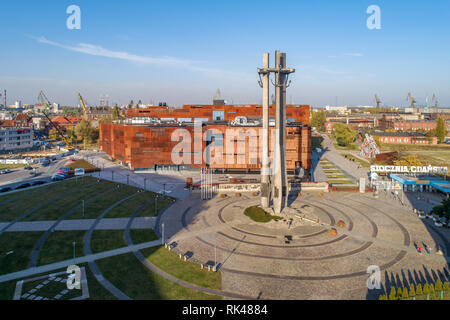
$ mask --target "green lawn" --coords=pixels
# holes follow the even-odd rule
[[[254,221],[257,222],[266,223],[271,221],[272,220],[280,220],[283,218],[278,216],[274,216],[270,214],[261,208],[256,206],[251,206],[253,207],[246,208],[244,212],[244,214]]]
[[[345,158],[349,160],[352,160],[359,164],[364,168],[370,168],[371,165],[372,164],[361,159],[350,154],[345,154],[344,157]]]
[[[95,184],[81,189],[76,192],[66,196],[61,199],[54,201],[43,207],[38,210],[31,215],[24,219],[24,221],[45,221],[56,220],[73,208],[81,204],[83,199],[88,199],[96,195],[112,189],[113,189],[114,185],[112,182],[102,180],[100,183],[95,183]],[[68,218],[69,219],[73,218],[70,215]]]
[[[180,260],[178,254],[173,251],[170,251],[164,247],[160,246],[141,250],[142,253],[150,263],[154,264],[155,266],[176,278],[177,278],[186,282],[195,284],[202,287],[220,290],[221,288],[221,272],[216,272],[208,271],[205,269],[202,270],[199,264],[193,262]]]
[[[0,197],[0,202],[12,199],[18,197],[17,199],[5,204],[1,205],[0,221],[11,221],[19,217],[28,211],[38,206],[44,202],[58,197],[68,192],[73,191],[74,188],[93,183],[97,180],[88,177],[84,180],[67,180],[62,182],[49,185],[16,194]]]
[[[328,180],[328,183],[333,184],[353,184],[355,183],[349,180]]]
[[[155,198],[156,195],[157,194],[149,191],[139,193],[137,196],[127,200],[116,207],[109,212],[105,217],[106,218],[129,217],[137,210],[146,204],[150,201]],[[144,216],[152,216],[154,211],[150,212],[148,210],[144,212]],[[146,215],[145,213],[152,213]]]
[[[156,216],[165,208],[171,204],[175,202],[175,199],[171,197],[167,196],[162,197],[158,195],[158,200],[155,202],[144,208],[138,215],[138,217],[149,217]],[[155,208],[156,204],[157,202],[157,207]]]
[[[360,146],[358,144],[354,143],[351,144],[347,146],[340,146],[336,143],[334,143],[335,148],[338,150],[350,150],[355,151],[360,150]]]
[[[177,285],[150,271],[131,253],[96,261],[99,267],[106,278],[126,294],[134,299],[198,299],[202,300],[207,299],[219,299],[220,297],[209,295]],[[183,280],[187,281],[192,280],[207,285],[215,285],[217,288],[217,279],[220,275],[211,273],[205,275],[201,274],[199,265],[195,270],[187,264],[182,266],[174,259],[158,252],[154,257],[162,269],[168,273],[178,269],[176,272],[187,273],[181,276]],[[107,233],[96,230],[93,235],[92,242],[92,246],[93,252],[113,249],[125,245],[124,231],[114,231]],[[134,243],[146,242],[154,240],[158,237],[150,230],[131,230],[130,233]],[[156,247],[143,250],[143,253],[146,257],[155,251],[158,251]],[[163,269],[165,266],[169,266],[168,270]],[[173,265],[176,261],[177,265]],[[189,274],[192,270],[193,274]],[[181,267],[186,269],[179,269]]]
[[[80,264],[79,267],[85,267],[90,297],[89,300],[115,300],[117,299],[98,282],[90,270],[87,264]],[[14,280],[3,283],[0,283],[0,300],[12,300],[13,298],[17,281],[21,280],[23,279],[17,279],[19,280]],[[43,287],[39,292],[40,296],[48,295],[47,298],[52,298],[61,291],[59,286],[52,285],[48,287]],[[74,290],[69,294],[64,296],[62,300],[70,299],[72,297],[81,295],[81,290]],[[25,290],[29,290],[31,286],[27,283],[24,283],[22,293],[25,293]],[[44,274],[34,275],[28,278],[29,279],[35,278],[44,275],[50,274],[50,273]],[[66,271],[66,269],[59,270],[53,271],[51,273],[56,273]],[[39,281],[33,281],[34,285],[45,280],[41,280]],[[64,286],[63,282],[60,284]]]
[[[7,169],[20,169],[26,167],[24,166],[28,166],[28,164],[0,164],[0,170]]]
[[[26,269],[28,266],[30,257],[35,244],[43,234],[45,232],[4,232],[0,237],[0,274],[6,274]],[[12,254],[6,255],[9,251],[14,251]]]
[[[82,207],[78,208],[73,214],[68,217],[68,219],[95,219],[107,209],[116,202],[135,194],[139,189],[129,186],[120,184],[120,188],[115,189],[111,192],[105,194],[88,203],[85,204],[84,213],[84,218],[83,215],[83,211]],[[118,213],[112,216],[111,212],[107,214],[108,218],[117,217],[129,217],[133,212],[126,210],[116,212]],[[132,197],[132,198],[125,202],[131,201],[137,197]],[[113,183],[112,186],[114,187],[118,183]],[[112,211],[116,209],[116,206]]]
[[[44,265],[54,263],[60,261],[71,259],[74,257],[74,249],[73,242],[76,242],[75,247],[75,256],[80,257],[84,256],[83,248],[84,244],[84,238],[87,231],[53,231],[49,236],[44,243],[40,251],[37,261],[37,266]]]

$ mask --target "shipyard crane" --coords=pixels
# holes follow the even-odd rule
[[[377,105],[377,109],[379,109],[381,106],[382,101],[378,98],[377,94],[375,94],[375,100]]]
[[[42,112],[49,122],[55,129],[64,141],[66,144],[66,149],[70,151],[74,150],[74,147],[71,146],[65,136],[61,128],[51,120],[49,116],[44,109]],[[38,96],[38,101],[42,104],[49,110],[50,110],[51,104],[45,95],[43,91],[41,91]]]
[[[86,105],[80,93],[78,93],[78,97],[80,101],[81,105],[83,109],[84,115],[84,117],[86,117],[88,112]]]
[[[412,108],[415,108],[415,105],[416,101],[412,96],[410,92],[408,94],[407,101],[411,102],[410,103],[410,107]]]
[[[439,103],[435,94],[433,94],[432,100],[435,104],[434,107],[437,108],[439,107]]]

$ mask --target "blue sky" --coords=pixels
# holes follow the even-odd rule
[[[254,1],[162,1],[46,0],[32,1],[17,0],[3,3],[0,13],[1,46],[0,55],[0,89],[7,89],[9,105],[19,99],[26,103],[34,103],[41,88],[52,101],[74,105],[78,103],[77,92],[81,92],[89,104],[97,104],[101,94],[109,95],[110,102],[127,103],[131,100],[147,102],[165,101],[172,105],[199,103],[210,103],[218,87],[228,103],[261,103],[261,90],[257,84],[256,68],[261,66],[263,52],[270,52],[272,64],[276,48],[287,53],[287,65],[296,69],[287,96],[288,102],[318,106],[330,104],[374,105],[373,96],[376,92],[386,105],[407,105],[406,96],[410,90],[419,104],[424,104],[426,96],[437,95],[441,106],[450,106],[450,0],[421,1],[415,0],[366,1],[362,0],[334,1],[330,0],[269,2],[264,0]],[[374,4],[381,8],[381,30],[370,30],[366,27],[367,7]],[[66,8],[73,3],[81,8],[81,30],[68,30]]]

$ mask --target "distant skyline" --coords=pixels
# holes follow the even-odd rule
[[[291,77],[292,83],[287,92],[287,102],[316,106],[337,105],[375,105],[374,94],[378,95],[385,105],[408,106],[407,95],[410,91],[419,105],[424,105],[427,96],[431,107],[433,93],[437,96],[441,107],[450,107],[450,0],[420,1],[382,1],[348,0],[344,2],[331,0],[270,2],[266,1],[173,1],[169,2],[136,0],[126,1],[86,0],[58,1],[50,0],[32,1],[20,0],[2,3],[0,22],[2,45],[0,52],[0,91],[8,90],[8,104],[13,104],[16,99],[28,104],[36,104],[39,91],[43,90],[51,101],[65,105],[78,105],[78,91],[90,105],[99,104],[101,94],[108,95],[110,103],[126,104],[132,100],[147,103],[166,102],[170,105],[195,104],[210,104],[218,87],[228,104],[261,103],[261,90],[257,83],[258,77],[256,69],[261,66],[263,52],[270,52],[272,66],[276,49],[287,53],[287,65],[297,70]],[[378,5],[381,10],[381,30],[370,30],[366,27],[367,9],[371,5]],[[66,27],[67,9],[72,4],[81,8],[81,30],[70,30]]]

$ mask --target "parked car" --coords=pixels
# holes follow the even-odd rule
[[[21,189],[27,188],[31,186],[31,184],[29,183],[23,183],[21,184],[15,188],[16,190]]]
[[[8,187],[1,187],[0,189],[0,193],[4,193],[7,192],[12,191],[12,188]]]
[[[32,183],[32,186],[42,185],[48,183],[45,181],[36,181]]]
[[[59,181],[64,180],[67,178],[64,175],[56,174],[52,176],[51,180],[54,181]]]
[[[63,167],[59,168],[60,171],[64,171],[69,173],[71,170],[71,168],[67,167]]]
[[[7,174],[13,172],[9,169],[3,169],[5,170],[1,170],[0,173],[1,174]]]
[[[23,168],[26,170],[30,170],[34,169],[30,166],[27,166]]]

